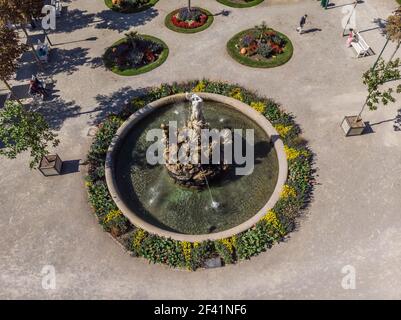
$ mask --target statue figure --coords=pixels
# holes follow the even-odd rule
[[[200,163],[201,154],[204,152],[201,145],[201,137],[202,129],[210,129],[209,125],[205,120],[202,110],[203,99],[196,94],[190,93],[186,93],[186,99],[191,102],[191,113],[190,118],[182,128],[178,128],[177,135],[177,143],[170,144],[168,135],[169,131],[168,125],[162,124],[163,134],[163,139],[162,141],[165,146],[164,153],[165,164],[168,172],[175,182],[183,186],[198,189],[203,188],[207,186],[207,182],[220,175],[228,169],[228,165],[222,160],[219,164],[212,164],[212,151],[216,147],[216,143],[209,142],[208,148],[209,152],[209,163],[203,164]],[[222,143],[220,151],[222,156],[224,144],[232,143],[231,133],[225,132],[222,138]],[[181,162],[179,158],[170,159],[170,155],[176,155],[180,152],[190,159]]]
[[[203,99],[201,98],[196,94],[192,94],[187,92],[186,95],[187,100],[191,101],[192,105],[191,110],[191,121],[203,123],[205,120],[203,114],[201,106],[202,108]]]

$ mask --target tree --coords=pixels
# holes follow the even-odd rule
[[[44,0],[15,0],[11,1],[7,0],[0,0],[0,23],[7,26],[7,23],[11,22],[15,24],[19,24],[28,39],[29,35],[26,29],[26,25],[34,18],[40,17],[42,8],[44,5]],[[42,64],[37,54],[33,44],[29,44],[36,60],[42,69]]]
[[[19,42],[19,37],[17,32],[3,25],[4,26],[0,26],[0,43],[2,44],[0,47],[0,78],[9,90],[12,92],[11,87],[8,82],[14,74],[16,70],[17,66],[17,61],[21,54],[22,54],[27,50],[27,46]]]
[[[393,59],[400,46],[401,36],[401,5],[395,12],[394,10],[394,14],[388,17],[386,27],[384,31],[386,35],[386,41],[372,68],[373,69],[375,69],[378,63],[382,56],[382,55],[390,41],[398,43],[397,44],[397,46],[390,59],[390,61]]]
[[[400,59],[393,60],[386,63],[383,59],[380,59],[375,68],[372,68],[365,72],[363,76],[363,82],[367,87],[368,91],[368,95],[362,108],[356,120],[356,121],[360,121],[360,117],[366,106],[368,106],[370,110],[377,110],[379,103],[383,103],[383,105],[387,105],[390,102],[394,103],[396,100],[393,95],[394,91],[394,88],[391,87],[386,89],[382,89],[383,85],[389,82],[400,79],[401,76],[400,67],[401,66]],[[401,93],[401,83],[395,88],[396,93]]]
[[[58,145],[59,141],[54,133],[49,129],[49,125],[41,114],[37,112],[27,111],[20,105],[14,102],[7,101],[4,108],[0,112],[0,139],[5,147],[0,150],[0,154],[8,158],[13,159],[17,157],[17,155],[25,151],[30,151],[31,160],[30,163],[30,168],[37,168],[43,156],[48,154],[48,148],[50,144],[54,147]]]
[[[386,31],[387,36],[389,40],[396,43],[396,47],[390,58],[390,62],[393,59],[396,53],[400,47],[401,45],[401,8],[400,6],[400,11],[395,13],[394,15],[389,16],[387,20]]]

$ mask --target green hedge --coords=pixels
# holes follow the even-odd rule
[[[126,69],[122,70],[115,66],[108,69],[117,74],[123,76],[132,76],[142,74],[150,71],[158,67],[163,64],[166,60],[169,54],[169,49],[166,43],[159,39],[155,37],[147,35],[139,35],[144,39],[152,41],[161,44],[164,48],[158,59],[155,61],[139,68]],[[104,64],[108,65],[107,61],[107,57],[110,49],[114,47],[125,42],[127,38],[123,38],[116,42],[110,47],[108,48],[103,56]]]
[[[107,7],[109,7],[111,10],[122,13],[134,13],[144,11],[155,5],[159,0],[149,0],[148,4],[139,8],[132,8],[128,10],[121,10],[120,8],[113,5],[112,0],[104,0],[105,3]]]
[[[231,7],[238,8],[246,8],[255,6],[263,2],[265,0],[252,0],[247,2],[241,3],[236,2],[228,0],[217,0],[218,2]]]
[[[181,28],[174,25],[171,21],[172,18],[180,9],[175,10],[166,16],[165,21],[165,23],[166,27],[173,31],[186,34],[191,34],[200,32],[210,27],[214,20],[214,18],[212,14],[208,10],[201,8],[197,8],[199,9],[206,14],[207,14],[208,18],[205,24],[200,27],[196,28]]]
[[[236,46],[241,38],[246,34],[254,30],[253,28],[242,31],[229,40],[227,44],[227,50],[229,54],[233,59],[242,64],[250,67],[263,68],[271,68],[279,66],[284,64],[290,60],[293,54],[293,47],[292,43],[289,38],[285,35],[275,30],[274,31],[279,35],[286,40],[286,44],[284,48],[284,52],[276,56],[276,58],[272,58],[266,61],[256,61],[249,57],[240,54]]]
[[[220,257],[224,264],[235,263],[239,260],[248,259],[266,250],[284,238],[286,234],[294,230],[296,217],[308,205],[313,189],[313,181],[314,171],[312,167],[313,155],[306,143],[300,136],[301,130],[294,120],[292,115],[283,111],[279,104],[235,84],[205,80],[182,83],[163,84],[159,87],[145,89],[143,95],[135,98],[119,113],[108,116],[99,127],[88,155],[89,168],[86,183],[90,202],[100,223],[106,231],[110,231],[109,226],[122,227],[129,240],[125,242],[127,249],[131,251],[133,256],[143,257],[154,263],[162,263],[172,267],[193,270],[203,266],[206,259],[213,257]],[[108,146],[111,142],[116,131],[129,116],[151,102],[170,95],[192,91],[214,93],[233,97],[253,107],[260,112],[274,125],[284,143],[289,166],[288,178],[279,200],[273,209],[252,228],[242,233],[226,239],[193,243],[173,240],[150,234],[144,230],[131,225],[127,226],[121,216],[115,215],[116,206],[108,191],[104,174],[105,160]]]

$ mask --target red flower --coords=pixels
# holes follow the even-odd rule
[[[207,19],[208,18],[206,14],[202,14],[200,17],[199,22],[197,21],[193,21],[190,23],[186,21],[182,21],[175,15],[172,16],[171,21],[174,26],[181,28],[190,29],[197,28],[202,26],[206,23]]]

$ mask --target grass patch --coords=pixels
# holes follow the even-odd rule
[[[173,31],[181,33],[190,34],[201,32],[210,27],[211,24],[213,23],[214,19],[213,15],[209,11],[202,8],[198,8],[208,16],[208,18],[205,24],[200,27],[191,29],[189,28],[181,28],[174,25],[171,20],[172,18],[180,9],[175,10],[166,16],[165,21],[165,23],[166,27]]]
[[[163,64],[166,60],[169,54],[169,49],[166,43],[159,39],[155,37],[147,35],[141,35],[142,38],[148,40],[161,44],[164,48],[162,52],[157,60],[151,63],[138,68],[131,68],[122,70],[115,66],[108,69],[116,74],[123,76],[132,76],[142,74],[150,71],[158,67]],[[116,42],[110,47],[106,51],[103,57],[103,60],[107,60],[109,50],[114,47],[127,41],[127,39],[123,38]],[[107,63],[104,64],[107,65]]]
[[[228,0],[217,0],[218,2],[231,7],[238,8],[246,8],[255,6],[263,2],[265,0],[253,0],[248,2],[240,3]]]
[[[156,4],[159,0],[149,0],[148,4],[141,7],[137,8],[132,7],[126,10],[121,10],[120,8],[113,5],[112,0],[104,0],[105,3],[107,7],[114,11],[122,13],[134,13],[143,11],[148,9]]]
[[[286,44],[284,48],[284,52],[276,56],[276,58],[272,58],[264,61],[258,61],[246,56],[240,54],[236,46],[241,38],[241,37],[250,32],[254,30],[253,28],[251,29],[245,30],[237,34],[227,42],[227,50],[229,54],[233,59],[242,64],[250,67],[261,68],[271,68],[279,66],[284,64],[290,60],[293,54],[293,47],[292,43],[289,38],[285,35],[275,30],[274,31],[279,35],[286,40]]]

